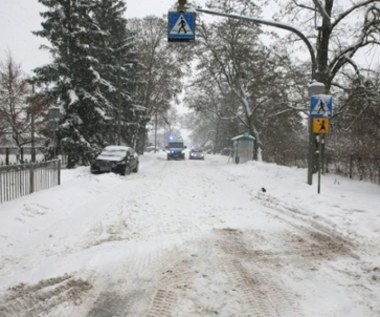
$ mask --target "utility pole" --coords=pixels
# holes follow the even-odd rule
[[[36,159],[35,146],[35,131],[34,116],[34,112],[32,109],[31,116],[31,159],[32,163],[35,163]]]
[[[157,133],[158,117],[158,109],[156,109],[155,116],[155,144],[154,153],[158,152],[157,151]]]
[[[32,84],[32,91],[33,97],[31,106],[29,107],[29,111],[31,122],[31,162],[34,163],[35,163],[36,159],[35,146],[35,118],[36,100],[34,99],[35,95],[35,86],[36,85]]]
[[[121,97],[120,76],[120,71],[119,60],[117,63],[117,88],[118,92],[117,103],[117,145],[121,145]]]

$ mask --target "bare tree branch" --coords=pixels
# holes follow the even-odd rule
[[[341,21],[347,17],[352,13],[358,9],[362,7],[364,7],[372,3],[379,3],[379,0],[369,0],[362,2],[355,5],[350,8],[338,16],[335,20],[331,25],[331,29],[334,29]]]

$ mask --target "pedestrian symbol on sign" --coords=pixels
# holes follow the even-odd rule
[[[313,118],[313,133],[318,134],[327,134],[329,131],[329,118]]]
[[[326,111],[326,106],[323,100],[321,99],[320,98],[319,103],[317,113],[321,113],[324,114]]]
[[[184,33],[187,33],[185,26],[186,28],[186,22],[183,17],[183,16],[180,17],[181,21],[179,22],[180,28],[178,29],[178,33],[182,33],[181,32],[182,29]]]
[[[186,34],[188,33],[192,34],[194,32],[192,32],[190,27],[183,14],[181,14],[178,18],[174,26],[171,28],[170,33],[171,34],[177,34],[177,35],[182,33]]]
[[[319,132],[321,133],[325,133],[326,131],[325,122],[324,120],[320,120],[321,122],[320,121]]]

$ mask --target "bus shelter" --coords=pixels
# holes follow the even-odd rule
[[[236,164],[243,163],[253,160],[255,138],[251,135],[247,133],[245,133],[245,134],[237,136],[231,139],[233,143],[233,151],[232,153],[233,159]]]

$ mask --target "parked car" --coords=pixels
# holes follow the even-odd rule
[[[202,149],[198,148],[192,148],[189,154],[189,159],[197,159],[204,160],[205,156],[205,152]]]
[[[108,146],[99,154],[91,165],[91,173],[114,172],[123,175],[129,174],[133,172],[137,173],[139,166],[139,157],[132,147],[123,146],[111,145],[113,146]]]

